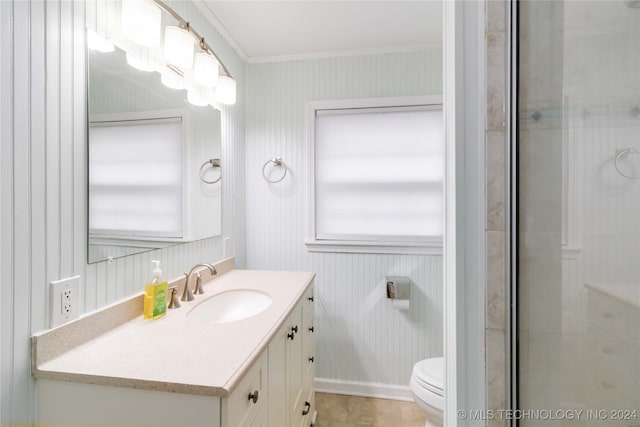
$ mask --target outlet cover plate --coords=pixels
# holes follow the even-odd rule
[[[72,277],[61,279],[50,283],[49,289],[50,313],[50,327],[52,328],[72,320],[79,316],[80,286],[80,276],[77,275]]]

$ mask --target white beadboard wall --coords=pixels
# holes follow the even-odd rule
[[[640,181],[622,177],[615,169],[617,150],[629,148],[640,150],[640,125],[637,118],[629,113],[637,104],[637,100],[631,99],[616,105],[600,107],[585,107],[590,113],[589,117],[570,121],[570,134],[574,139],[575,148],[571,153],[569,170],[575,172],[575,177],[582,185],[576,198],[577,210],[580,214],[577,223],[579,228],[577,243],[581,247],[584,260],[584,276],[586,283],[620,283],[640,285],[640,199]],[[621,168],[629,174],[637,174],[640,169],[640,156],[632,155],[620,161]]]
[[[149,274],[150,259],[161,259],[166,277],[176,277],[197,261],[216,261],[222,257],[222,237],[213,238],[107,262],[87,265],[86,224],[86,113],[85,74],[86,58],[84,40],[85,2],[53,1],[0,1],[0,126],[0,319],[0,403],[1,425],[28,425],[34,421],[35,384],[30,373],[31,354],[30,335],[48,327],[48,282],[78,274],[81,278],[81,312],[93,310],[140,291]],[[224,61],[238,82],[238,104],[222,110],[223,206],[223,235],[232,237],[237,265],[244,266],[244,131],[245,127],[244,88],[246,66],[218,32],[212,28],[192,3],[178,1],[170,4],[200,31]]]
[[[311,253],[305,249],[306,223],[308,145],[305,133],[306,101],[313,100],[442,94],[442,59],[441,48],[422,51],[250,64],[248,75],[246,173],[247,197],[247,267],[253,269],[307,270],[316,272],[317,376],[321,385],[354,392],[362,389],[361,385],[382,384],[383,395],[385,386],[407,386],[413,364],[423,358],[442,355],[442,256]],[[407,275],[415,283],[409,312],[394,310],[386,299],[384,279],[385,275]],[[289,167],[286,179],[278,184],[268,184],[262,177],[262,167],[267,160],[280,155]]]

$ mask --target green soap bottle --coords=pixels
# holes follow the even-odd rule
[[[151,261],[155,266],[152,275],[152,282],[144,286],[144,319],[156,319],[166,314],[167,302],[167,293],[168,283],[162,280],[161,275],[162,273],[159,267],[161,261],[155,260]]]

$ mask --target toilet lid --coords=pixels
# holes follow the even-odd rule
[[[420,361],[414,365],[413,374],[417,380],[428,388],[437,391],[442,391],[444,385],[443,381],[444,373],[443,357],[431,358]]]

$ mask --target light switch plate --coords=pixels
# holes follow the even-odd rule
[[[55,327],[79,317],[80,285],[80,275],[75,276],[51,282],[49,287],[50,325],[51,328]]]

